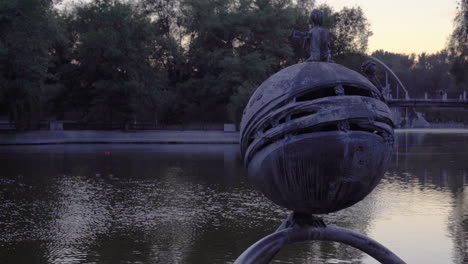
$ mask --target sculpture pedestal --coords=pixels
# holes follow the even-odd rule
[[[327,226],[327,227],[306,226],[300,227],[296,226],[286,227],[290,225],[283,223],[275,233],[269,235],[258,241],[242,253],[233,264],[264,264],[269,263],[278,252],[286,245],[298,242],[302,242],[314,240],[337,242],[343,243],[358,249],[366,253],[380,262],[384,264],[404,264],[406,263],[388,249],[376,241],[363,235],[344,228]]]

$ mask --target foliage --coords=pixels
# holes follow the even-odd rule
[[[48,0],[0,0],[0,99],[1,105],[0,109],[9,113],[11,121],[16,122],[18,129],[25,129],[40,120],[46,95],[49,91],[49,87],[46,82],[48,77],[49,56],[54,38],[57,34],[57,27],[54,23],[55,14],[51,8],[53,3]]]
[[[450,93],[460,93],[461,91],[460,87],[456,85],[454,78],[450,73],[451,62],[452,60],[449,54],[444,50],[434,54],[429,54],[423,53],[416,56],[415,54],[408,55],[391,53],[380,50],[373,53],[372,55],[381,60],[391,68],[404,84],[408,90],[410,97],[423,97],[425,92],[432,96],[440,90]],[[393,90],[393,96],[397,98],[396,89],[396,83],[389,78],[389,81]],[[380,77],[383,81],[385,77],[381,75]],[[401,90],[399,97],[402,97]]]
[[[74,87],[70,87],[72,97],[80,99],[76,103],[86,115],[82,118],[88,121],[111,121],[115,119],[126,125],[136,121],[137,116],[148,118],[146,110],[157,112],[161,92],[167,84],[165,72],[160,69],[164,63],[159,40],[155,34],[156,30],[155,25],[145,16],[136,11],[131,5],[107,0],[100,0],[76,9],[70,22],[70,27],[75,45],[73,49],[73,61],[70,63],[77,66],[74,74],[77,81]]]
[[[467,87],[468,85],[468,0],[461,0],[458,4],[457,10],[457,14],[454,20],[455,27],[450,39],[449,45],[449,49],[454,57],[451,72],[455,76],[457,83],[458,83]]]
[[[183,94],[189,109],[185,116],[191,120],[196,116],[202,116],[210,120],[226,120],[226,112],[230,121],[239,122],[241,115],[242,110],[252,91],[251,87],[257,86],[270,75],[284,67],[302,60],[308,56],[298,41],[287,39],[293,28],[308,30],[309,11],[302,7],[312,7],[315,1],[300,1],[296,3],[292,1],[252,0],[235,1],[231,0],[186,0],[182,2],[184,18],[185,35],[188,36],[187,45],[188,66],[191,71],[188,80],[179,84],[179,92]],[[361,8],[346,8],[336,13],[329,7],[324,5],[320,7],[325,13],[328,19],[326,23],[337,37],[333,39],[333,46],[337,47],[335,54],[353,51],[360,52],[367,50],[367,39],[370,35],[369,27]]]
[[[229,102],[232,108],[236,103],[246,100],[237,100],[232,97],[234,95],[249,94],[238,90],[244,88],[246,83],[256,86],[271,74],[288,64],[292,63],[292,50],[289,44],[288,36],[295,22],[294,11],[287,1],[255,0],[234,1],[230,0],[187,0],[183,2],[186,33],[188,37],[187,54],[190,71],[190,78],[179,85],[180,90],[187,102],[189,111],[186,116],[192,118],[190,114],[203,117],[212,120],[224,121],[226,114],[226,106]],[[238,120],[239,116],[231,117],[232,121]],[[242,104],[235,107],[243,107]]]
[[[43,118],[74,119],[82,122],[117,123],[126,128],[133,122],[174,123],[197,122],[239,122],[245,105],[253,92],[268,76],[292,64],[304,61],[308,56],[302,41],[289,38],[292,29],[310,30],[309,13],[315,6],[315,0],[142,0],[132,2],[120,0],[94,0],[89,3],[82,3],[66,11],[55,10],[53,0],[0,0],[0,115],[6,114],[17,123],[19,129],[32,128],[35,123]],[[457,93],[466,85],[467,1],[461,0],[454,30],[447,50],[433,54],[407,55],[378,51],[373,54],[389,65],[408,87],[411,96],[421,96],[425,91],[434,92],[439,89]],[[332,56],[335,61],[358,71],[365,57],[368,39],[372,33],[364,13],[359,7],[345,7],[337,11],[326,5],[317,6],[326,14],[324,24],[332,34]]]
[[[414,76],[414,67],[416,63],[416,55],[414,54],[406,55],[408,54],[399,54],[385,51],[381,50],[374,51],[371,55],[377,58],[384,62],[398,77],[407,88],[410,96],[411,97],[421,96],[420,92],[415,87],[416,76]],[[382,71],[380,73],[380,78],[383,85],[388,80],[391,86],[393,97],[398,97],[402,98],[403,94],[401,88],[399,94],[396,88],[397,84],[391,76],[384,76]]]
[[[331,7],[325,4],[316,7],[324,13],[324,22],[323,26],[329,30],[331,34],[331,45],[332,59],[339,57],[340,60],[345,56],[356,53],[364,53],[367,51],[368,39],[372,34],[370,26],[364,13],[360,7],[353,7],[351,8],[345,7],[338,11],[336,11]],[[305,12],[302,8],[297,10],[295,28],[305,31],[310,29],[309,12]],[[299,57],[308,58],[309,54],[305,53],[293,43],[293,45],[296,55],[300,53]]]
[[[421,94],[425,91],[430,93],[439,90],[443,90],[450,93],[457,93],[461,92],[461,87],[456,86],[454,78],[450,74],[450,67],[452,59],[445,49],[441,51],[430,55],[423,53],[417,57],[417,62],[414,66],[413,73],[415,80],[413,81],[414,87],[424,88],[417,94]]]
[[[238,123],[240,122],[240,118],[243,113],[243,111],[249,100],[249,99],[254,92],[257,87],[258,86],[247,82],[238,87],[234,93],[230,98],[229,104],[228,104],[227,108],[229,120]]]
[[[333,51],[333,55],[337,55],[349,53],[364,53],[367,51],[368,39],[372,34],[370,30],[370,26],[361,8],[357,7],[349,8],[345,7],[338,12],[334,12],[331,17],[333,25],[331,27],[331,32],[334,37],[331,47]]]

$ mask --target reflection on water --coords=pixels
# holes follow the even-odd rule
[[[287,212],[267,200],[246,181],[237,146],[221,145],[67,145],[63,146],[29,146],[1,147],[0,152],[0,263],[87,263],[91,262],[166,263],[230,263],[246,248],[260,238],[274,231]],[[468,134],[458,133],[447,134],[412,132],[398,134],[393,161],[382,183],[363,201],[352,207],[325,217],[327,223],[349,228],[368,235],[387,246],[409,263],[468,263],[468,197],[463,190],[467,187],[468,177],[466,162],[468,155]],[[336,243],[314,242],[286,247],[275,259],[274,263],[376,263],[373,259],[352,248]]]

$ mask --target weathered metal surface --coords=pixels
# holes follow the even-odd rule
[[[389,99],[388,101],[388,105],[390,106],[405,107],[410,107],[414,108],[421,107],[454,107],[467,108],[468,106],[468,100],[450,99]]]
[[[358,73],[338,64],[321,62],[307,62],[296,64],[286,68],[273,75],[260,85],[251,97],[245,111],[241,123],[241,149],[244,153],[248,144],[248,140],[255,136],[255,132],[251,129],[263,121],[262,118],[273,110],[293,102],[296,97],[316,91],[318,92],[323,89],[332,88],[340,84],[345,86],[359,88],[378,95],[379,99],[383,99],[378,89],[366,78]]]
[[[376,67],[376,63],[370,60],[366,60],[361,66],[361,70],[362,72],[366,77],[368,79],[382,92],[383,92],[383,87],[379,79],[376,74],[377,70]]]
[[[380,181],[391,156],[394,138],[393,133],[394,124],[391,118],[391,113],[381,93],[382,88],[375,76],[375,63],[368,61],[363,64],[363,70],[367,78],[343,66],[330,62],[329,36],[327,30],[320,27],[323,21],[323,12],[314,9],[310,15],[314,26],[309,32],[292,31],[292,37],[302,38],[310,42],[310,57],[307,62],[288,67],[270,77],[255,91],[244,111],[240,131],[241,152],[248,171],[248,178],[268,198],[275,203],[293,211],[289,218],[284,222],[276,232],[259,241],[244,252],[234,263],[268,263],[284,245],[300,241],[321,240],[341,242],[362,250],[383,263],[404,263],[401,259],[375,241],[357,233],[341,228],[326,227],[322,219],[312,215],[334,212],[350,206],[361,200],[373,190]],[[381,89],[377,89],[369,79],[373,80]]]
[[[364,130],[382,135],[392,136],[392,122],[391,113],[387,105],[381,101],[371,98],[360,96],[334,96],[316,99],[311,101],[291,103],[277,109],[267,114],[258,122],[251,129],[258,132],[245,151],[245,162],[248,163],[256,152],[266,144],[285,136],[315,131],[319,132],[325,129],[332,129],[339,130],[337,124],[346,119],[351,126],[348,130]],[[275,121],[277,124],[273,127],[270,123]],[[322,126],[329,126],[325,128]]]
[[[270,200],[293,211],[316,214],[333,212],[348,207],[361,200],[374,189],[382,177],[390,157],[393,144],[393,123],[390,110],[385,103],[379,90],[366,78],[358,73],[338,64],[323,62],[307,62],[288,67],[272,76],[261,85],[254,94],[246,107],[241,124],[241,151],[248,170],[248,177]]]
[[[318,132],[299,135],[286,138],[268,146],[257,153],[249,164],[249,179],[272,201],[279,205],[294,211],[318,214],[334,212],[352,205],[361,200],[374,189],[379,182],[385,170],[385,166],[390,156],[391,149],[386,147],[387,143],[381,136],[361,131],[333,131],[331,132]]]
[[[280,230],[263,238],[247,249],[233,264],[264,264],[269,263],[278,252],[286,245],[294,243],[315,240],[339,242],[343,243],[358,249],[366,253],[380,262],[384,264],[404,264],[405,262],[378,242],[360,234],[347,229],[336,227],[293,227]]]

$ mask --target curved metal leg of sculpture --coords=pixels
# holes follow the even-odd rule
[[[361,250],[374,258],[378,261],[384,264],[405,264],[405,262],[385,247],[376,241],[363,235],[347,229],[338,227],[297,226],[289,227],[288,219],[280,225],[276,232],[265,237],[251,246],[238,257],[234,264],[260,264],[269,263],[273,258],[285,245],[300,242],[315,240],[338,242],[343,243]]]

